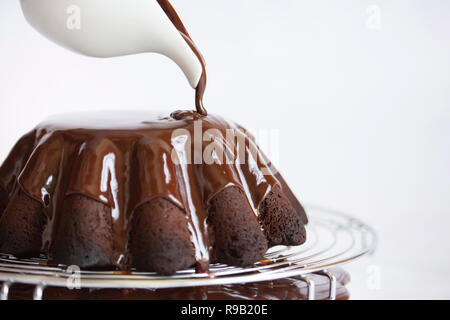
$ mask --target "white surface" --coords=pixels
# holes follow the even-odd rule
[[[350,287],[353,298],[450,298],[450,195],[450,1],[390,1],[386,0],[360,1],[233,0],[223,1],[195,0],[173,0],[174,4],[207,60],[209,81],[205,99],[208,110],[234,119],[249,127],[279,129],[281,138],[280,168],[303,201],[320,204],[356,215],[374,226],[379,231],[380,243],[376,256],[348,265],[354,279]],[[1,0],[0,8],[0,159],[4,157],[17,138],[47,115],[69,111],[108,109],[155,109],[168,111],[182,107],[193,107],[193,92],[175,64],[158,55],[141,55],[103,60],[83,57],[64,50],[47,41],[29,27],[24,20],[17,0]],[[370,18],[375,4],[381,13],[380,26]],[[380,288],[367,276],[380,271]]]
[[[162,54],[170,58],[181,67],[193,88],[197,88],[202,72],[202,65],[196,55],[156,1],[138,0],[20,0],[24,14],[30,24],[48,38],[65,47],[88,56],[99,57],[111,57],[148,52],[154,52]]]

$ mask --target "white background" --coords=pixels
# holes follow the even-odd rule
[[[302,201],[331,207],[357,216],[377,228],[380,239],[377,255],[348,265],[354,279],[350,287],[353,298],[450,298],[450,2],[434,0],[387,1],[375,0],[308,1],[288,0],[172,0],[207,60],[209,81],[205,102],[209,111],[235,120],[248,127],[278,129],[282,139],[280,147],[280,168]],[[149,54],[104,60],[82,57],[60,48],[44,39],[25,22],[17,0],[0,0],[0,160],[4,158],[17,139],[48,115],[70,111],[112,109],[172,110],[192,107],[193,93],[181,71],[165,57]],[[374,4],[381,10],[381,26],[372,24],[367,9]],[[369,270],[380,270],[380,288],[367,286]]]

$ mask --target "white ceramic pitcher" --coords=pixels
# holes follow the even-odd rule
[[[197,88],[202,72],[202,66],[198,58],[165,13],[156,0],[20,0],[24,15],[31,25],[46,37],[61,45],[74,51],[88,56],[99,57],[110,57],[149,52],[159,53],[168,57],[178,64],[185,74],[193,88]]]

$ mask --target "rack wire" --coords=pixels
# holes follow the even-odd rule
[[[377,237],[375,232],[371,227],[360,220],[342,213],[316,206],[307,206],[307,210],[310,221],[307,227],[307,240],[304,245],[292,247],[278,246],[270,249],[263,260],[251,267],[245,268],[234,267],[221,264],[211,265],[209,273],[196,273],[194,269],[182,270],[171,276],[165,276],[154,273],[133,271],[126,272],[114,271],[96,271],[80,270],[76,267],[63,265],[49,266],[44,257],[29,259],[19,259],[12,256],[0,253],[0,300],[7,300],[10,287],[15,284],[35,285],[33,297],[36,300],[41,300],[46,287],[66,287],[75,285],[80,288],[102,289],[106,288],[121,289],[154,289],[201,286],[221,285],[267,281],[296,276],[300,276],[308,286],[308,299],[314,300],[314,282],[309,275],[314,273],[323,275],[328,277],[330,281],[330,299],[334,299],[336,295],[336,278],[329,268],[347,263],[374,252],[377,244]]]

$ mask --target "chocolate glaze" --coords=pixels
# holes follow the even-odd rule
[[[159,4],[166,14],[183,37],[191,48],[198,58],[202,66],[202,74],[198,84],[196,88],[196,97],[195,99],[197,112],[202,115],[207,115],[207,112],[203,104],[203,99],[204,93],[206,89],[207,78],[206,71],[206,66],[205,61],[201,53],[195,44],[181,20],[179,16],[171,4],[168,0],[157,0]]]
[[[308,291],[306,283],[297,276],[278,280],[253,283],[218,286],[204,287],[193,287],[169,289],[145,290],[121,289],[79,290],[70,290],[62,288],[46,288],[43,298],[47,300],[71,300],[75,299],[84,300],[303,300],[307,299]],[[349,274],[343,270],[338,268],[331,270],[335,275],[337,280],[336,297],[339,300],[346,300],[350,297],[349,293],[345,287],[350,280]],[[328,278],[324,276],[314,274],[310,276],[315,283],[315,298],[318,300],[326,300],[329,296],[330,282]],[[10,290],[9,298],[15,300],[23,300],[32,298],[33,286],[21,285],[13,285]]]
[[[169,117],[140,112],[116,113],[112,112],[57,116],[39,125],[20,140],[0,169],[0,188],[6,191],[9,198],[19,188],[44,205],[48,221],[42,238],[42,253],[48,253],[59,225],[65,223],[61,215],[64,199],[70,194],[80,194],[101,202],[112,208],[115,264],[118,268],[127,268],[127,246],[132,216],[137,207],[157,197],[166,198],[185,212],[198,264],[204,271],[209,264],[210,250],[210,227],[208,223],[209,201],[219,192],[233,184],[243,190],[257,220],[259,206],[275,184],[286,185],[282,177],[274,172],[252,138],[247,135],[242,127],[232,122],[213,115],[203,116],[191,111],[177,111]],[[212,142],[200,139],[207,130],[215,130],[215,152],[221,148],[227,150],[233,161],[219,160],[213,165],[204,165],[203,153],[212,153]],[[242,143],[233,143],[225,138],[229,129],[234,132]],[[245,156],[244,161],[236,161],[241,153]],[[196,164],[187,164],[190,158],[192,162],[201,161]]]

